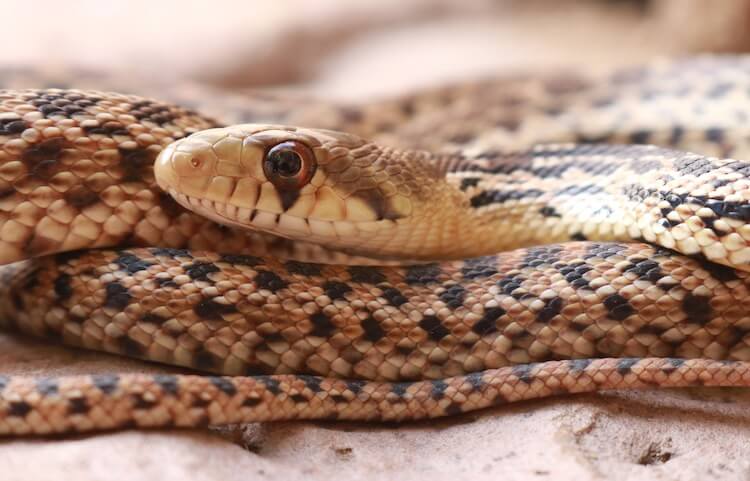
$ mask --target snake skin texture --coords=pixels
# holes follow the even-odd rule
[[[508,402],[604,389],[750,385],[749,163],[705,155],[748,157],[746,124],[750,63],[740,57],[667,63],[606,76],[494,80],[422,92],[409,97],[362,106],[309,105],[290,110],[284,101],[258,115],[253,98],[231,119],[284,123],[227,127],[187,109],[131,95],[71,90],[8,90],[0,92],[0,263],[0,323],[3,327],[71,345],[206,371],[212,376],[119,374],[42,378],[0,376],[0,435],[42,435],[128,428],[188,427],[286,419],[403,421],[452,415]],[[303,146],[314,166],[303,185],[276,184],[263,166],[272,148],[289,143]],[[604,145],[600,143],[658,143],[668,147]],[[548,140],[578,144],[527,146]],[[437,115],[442,110],[457,121],[448,124]],[[333,129],[287,127],[290,123]]]

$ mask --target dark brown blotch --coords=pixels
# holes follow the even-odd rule
[[[219,303],[212,298],[210,299],[205,299],[195,305],[193,310],[201,319],[210,320],[220,320],[224,314],[230,314],[236,312],[236,308],[235,305]]]
[[[32,406],[28,403],[24,401],[12,401],[8,403],[8,416],[17,417],[25,417],[32,410]]]
[[[369,316],[361,322],[361,326],[364,332],[364,339],[374,343],[382,339],[385,335],[384,331],[378,322],[373,316]]]
[[[318,312],[313,314],[310,318],[313,328],[309,334],[312,336],[327,338],[331,336],[336,331],[336,327],[328,316],[322,312]]]
[[[56,173],[59,160],[64,150],[65,144],[65,139],[58,137],[45,140],[26,149],[23,153],[21,159],[26,166],[28,171],[32,176],[42,180],[48,180]]]
[[[99,194],[89,189],[82,185],[76,185],[64,193],[64,200],[70,205],[78,209],[83,209],[98,202],[100,199]]]
[[[109,282],[105,287],[105,306],[122,310],[130,303],[132,297],[129,293],[127,288],[122,285],[117,281]]]
[[[450,334],[450,330],[445,327],[437,316],[429,315],[422,318],[419,323],[420,328],[427,332],[429,338],[434,341],[438,342]]]
[[[80,414],[84,414],[89,413],[90,407],[85,397],[76,397],[68,399],[68,414],[73,415]]]

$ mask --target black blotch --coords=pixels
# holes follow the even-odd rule
[[[383,288],[382,297],[390,304],[395,307],[399,307],[409,301],[408,300],[401,291],[393,287]]]
[[[594,268],[585,262],[575,262],[570,264],[560,266],[556,265],[555,266],[561,274],[565,276],[565,280],[573,287],[577,289],[590,289],[589,282],[584,278],[585,274]]]
[[[71,284],[72,279],[70,275],[62,273],[55,279],[54,284],[54,290],[56,295],[59,300],[63,301],[68,299],[72,296],[73,292],[73,288]]]
[[[321,276],[321,266],[318,264],[295,261],[289,261],[285,263],[285,267],[290,274],[298,274],[306,276]]]
[[[268,290],[275,293],[279,290],[287,287],[288,283],[275,273],[270,271],[258,270],[254,280],[258,288]]]
[[[348,269],[349,274],[353,282],[372,284],[377,284],[385,281],[386,280],[385,276],[378,268],[370,266],[350,266]]]
[[[253,267],[259,264],[262,264],[263,262],[261,258],[255,256],[245,255],[235,255],[223,254],[220,259],[221,262],[225,262],[231,264],[243,265]]]
[[[635,310],[628,302],[625,298],[618,294],[613,294],[604,299],[603,303],[608,311],[608,316],[613,319],[622,321],[635,312]]]
[[[362,388],[366,385],[367,381],[357,380],[349,380],[345,382],[346,386],[347,389],[356,395],[357,394],[361,392]]]
[[[439,400],[443,398],[445,394],[448,384],[441,380],[433,380],[432,383],[432,390],[431,397],[435,400]]]
[[[310,400],[302,394],[294,394],[289,396],[289,399],[296,403],[306,403]]]
[[[406,382],[402,382],[404,383],[393,383],[391,386],[391,393],[395,394],[397,397],[402,398],[411,384]]]
[[[460,190],[465,192],[468,188],[477,186],[478,184],[481,180],[481,178],[475,177],[466,177],[461,180],[460,186]]]
[[[345,299],[345,294],[352,291],[352,288],[347,284],[342,282],[336,281],[326,281],[322,287],[328,297],[332,300]]]
[[[711,298],[707,296],[696,295],[689,293],[685,295],[682,301],[682,307],[687,316],[688,321],[697,324],[704,325],[711,320],[713,313],[710,303]]]
[[[85,414],[89,412],[90,408],[88,404],[87,399],[83,397],[68,398],[68,406],[67,410],[68,414],[72,415],[79,414]]]
[[[106,374],[102,375],[92,375],[92,382],[99,390],[108,395],[113,393],[117,389],[119,382],[119,377],[116,375],[109,375]]]
[[[170,287],[175,288],[179,286],[177,284],[172,278],[168,277],[157,277],[156,276],[155,281],[159,287],[167,288]]]
[[[504,315],[506,311],[500,307],[492,307],[490,308],[486,308],[483,317],[472,326],[472,331],[480,335],[485,335],[497,332],[496,322],[500,317]]]
[[[248,397],[243,400],[242,405],[242,406],[247,407],[254,407],[262,403],[262,399],[258,397],[259,398],[252,397]]]
[[[127,288],[123,286],[117,281],[109,282],[105,287],[105,306],[122,310],[128,305],[132,298]]]
[[[236,388],[232,382],[227,379],[223,377],[217,377],[213,376],[209,377],[209,381],[218,389],[228,396],[234,396],[237,392]]]
[[[17,417],[25,417],[32,409],[31,405],[24,401],[12,401],[7,404],[9,405],[8,412],[8,416]]]
[[[153,265],[152,263],[145,261],[134,255],[129,253],[123,253],[113,261],[116,264],[122,269],[131,274],[139,271],[144,270]]]
[[[557,212],[555,208],[551,206],[545,206],[541,208],[540,207],[539,212],[540,214],[545,217],[561,217],[561,214]]]
[[[24,121],[17,117],[14,118],[0,119],[0,135],[8,135],[19,134],[23,132],[28,126]]]
[[[178,391],[178,381],[176,376],[167,374],[158,374],[153,376],[153,379],[156,384],[158,384],[163,391],[171,395],[176,395]]]
[[[447,287],[444,291],[440,293],[439,297],[449,308],[456,309],[463,305],[464,299],[466,294],[466,290],[463,286],[459,284],[455,284]]]
[[[158,125],[162,126],[174,120],[175,115],[168,106],[151,100],[141,100],[131,104],[131,108],[129,113],[139,120],[152,122]]]
[[[321,384],[321,378],[316,376],[304,375],[297,375],[298,379],[302,380],[307,388],[311,390],[314,394],[322,391]]]
[[[463,413],[463,411],[460,403],[454,402],[450,403],[445,409],[445,414],[451,416],[453,416],[458,415]]]
[[[639,358],[623,358],[618,360],[617,365],[617,372],[623,376],[627,374],[631,371],[632,366],[633,366],[639,362]]]
[[[193,310],[200,318],[210,320],[221,320],[223,314],[228,314],[236,312],[236,307],[233,305],[220,303],[211,298],[205,299],[195,305]]]
[[[349,285],[344,282],[334,281],[328,281],[323,285],[323,289],[328,297],[332,300],[341,299],[346,299],[345,294],[352,291],[352,289]]]
[[[419,323],[420,328],[427,332],[429,338],[435,341],[439,341],[450,334],[450,330],[446,328],[436,316],[429,315],[431,316],[424,316]]]
[[[275,395],[282,393],[280,387],[280,382],[276,379],[268,376],[257,376],[256,379],[264,385],[268,391]]]
[[[538,312],[536,317],[539,322],[548,322],[561,312],[563,305],[563,300],[559,297],[555,297],[547,300],[545,306]]]
[[[331,336],[335,331],[336,327],[328,316],[322,312],[317,312],[310,317],[313,327],[309,334],[312,336],[327,338]]]
[[[192,255],[188,249],[164,248],[158,247],[150,249],[151,254],[155,256],[161,256],[166,257],[173,258],[183,257],[192,258]]]
[[[633,264],[624,269],[624,272],[631,272],[637,274],[640,279],[656,283],[664,277],[659,265],[656,261],[650,259],[640,258],[638,259],[628,259]]]
[[[408,266],[404,279],[407,284],[426,284],[438,282],[441,271],[439,265],[435,263],[429,264]]]
[[[364,339],[365,339],[374,343],[378,341],[384,337],[385,333],[382,328],[376,320],[371,316],[362,321],[361,325],[364,332]]]
[[[497,268],[497,256],[484,256],[482,257],[474,258],[466,260],[461,268],[462,276],[466,279],[486,278],[498,273]]]
[[[192,280],[197,280],[207,282],[211,282],[208,276],[213,273],[221,271],[215,264],[208,262],[201,262],[199,261],[192,264],[183,267],[183,268]]]
[[[586,236],[582,233],[580,232],[578,232],[571,235],[571,240],[578,241],[585,241],[587,240]]]

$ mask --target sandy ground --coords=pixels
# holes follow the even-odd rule
[[[636,8],[593,5],[586,2],[469,1],[460,8],[450,1],[310,2],[178,1],[150,2],[25,2],[9,0],[2,3],[14,14],[3,23],[8,41],[0,52],[2,64],[41,64],[53,69],[94,68],[167,79],[190,77],[219,85],[248,86],[283,83],[323,96],[350,99],[371,98],[435,83],[517,69],[546,69],[557,66],[603,68],[687,51],[710,26],[726,33],[738,29],[731,15],[711,13],[686,36],[684,15],[663,12],[647,18]],[[681,480],[703,479],[742,480],[750,478],[750,392],[717,389],[603,394],[530,402],[440,421],[399,426],[303,422],[242,426],[227,429],[174,432],[128,432],[54,440],[0,440],[0,480],[112,479],[169,480],[340,479],[430,479]],[[0,363],[3,373],[46,375],[116,371],[164,371],[170,368],[48,345],[34,340],[4,334],[0,338]],[[722,48],[735,45],[726,35],[711,47]]]

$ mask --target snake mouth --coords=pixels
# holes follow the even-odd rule
[[[318,241],[322,243],[334,243],[338,247],[340,238],[356,239],[361,236],[356,223],[347,221],[330,221],[304,218],[284,213],[275,213],[256,208],[238,207],[232,204],[208,199],[202,197],[190,196],[171,188],[167,191],[179,204],[191,211],[224,225],[259,231],[276,236],[294,240]],[[346,242],[345,247],[351,247],[351,242]]]

